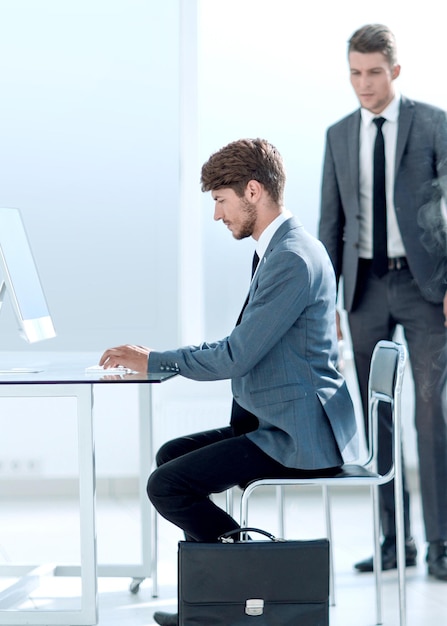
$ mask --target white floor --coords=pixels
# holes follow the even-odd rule
[[[70,563],[78,558],[78,523],[76,503],[72,500],[35,498],[31,499],[0,499],[0,564],[16,563],[39,564],[43,562]],[[334,531],[334,558],[336,573],[336,606],[330,608],[330,626],[367,626],[375,624],[375,601],[373,577],[369,574],[357,574],[352,566],[355,561],[372,554],[371,519],[368,493],[360,490],[354,495],[337,490],[332,495]],[[99,626],[149,626],[153,624],[152,614],[156,610],[176,611],[176,549],[181,533],[162,519],[159,525],[159,596],[153,598],[151,580],[145,580],[136,595],[129,591],[130,578],[99,578]],[[140,528],[137,499],[100,498],[98,502],[98,559],[104,563],[135,563],[139,561]],[[414,532],[419,549],[418,567],[407,569],[407,626],[437,626],[447,623],[447,583],[427,578],[424,560],[425,552],[419,498],[414,494],[412,512]],[[288,493],[286,538],[312,538],[323,536],[323,517],[319,491],[302,490]],[[34,608],[59,606],[61,602],[75,602],[78,591],[77,580],[59,578],[34,593],[28,604]],[[274,493],[270,491],[254,499],[250,509],[250,524],[276,533]],[[399,626],[396,571],[384,573],[384,592],[383,623],[387,626]],[[0,624],[8,624],[1,616]]]

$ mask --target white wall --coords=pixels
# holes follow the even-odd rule
[[[143,0],[3,0],[0,4],[0,205],[21,208],[58,336],[50,343],[53,349],[99,350],[125,341],[140,342],[148,335],[155,346],[178,342],[177,289],[179,182],[179,1],[150,2]],[[15,326],[6,306],[1,318],[0,341],[3,349],[29,349],[15,333]]]
[[[316,233],[321,167],[326,126],[357,107],[349,82],[346,58],[346,41],[358,25],[375,20],[389,24],[397,35],[403,69],[399,84],[407,95],[447,107],[447,89],[444,74],[444,29],[437,0],[427,0],[422,11],[412,13],[404,1],[379,0],[371,6],[352,0],[306,4],[305,12],[296,0],[199,0],[198,33],[190,20],[197,4],[192,0],[2,0],[0,8],[0,205],[21,208],[59,337],[31,350],[96,350],[123,342],[145,343],[156,348],[172,348],[186,336],[188,341],[218,338],[230,332],[246,294],[253,241],[235,242],[224,226],[213,222],[210,195],[198,196],[201,163],[227,142],[245,136],[263,136],[276,144],[285,159],[288,175],[286,202],[311,232]],[[99,401],[98,430],[98,466],[103,473],[136,474],[135,441],[135,399],[123,391]],[[164,388],[162,436],[225,420],[228,407],[228,385],[174,381]],[[22,350],[30,348],[17,336],[11,312],[6,304],[0,315],[1,349]],[[59,412],[44,408],[41,429],[50,428]],[[129,424],[129,442],[116,454],[123,424]],[[415,462],[414,433],[410,433],[410,462]],[[6,423],[13,437],[21,434],[11,419]],[[43,459],[50,475],[57,462]],[[63,458],[64,428],[57,438]],[[411,405],[406,417],[411,432]],[[200,58],[194,67],[195,46]]]

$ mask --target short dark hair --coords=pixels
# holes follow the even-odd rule
[[[247,185],[250,180],[255,180],[262,184],[274,202],[282,204],[286,177],[282,157],[276,148],[265,139],[243,139],[232,142],[212,155],[202,168],[201,175],[201,187],[203,192],[224,188],[232,188],[239,197],[243,196]]]
[[[397,64],[397,50],[395,37],[391,30],[386,26],[382,24],[367,24],[355,31],[348,42],[348,56],[350,52],[370,53],[379,52],[385,56],[391,68]]]

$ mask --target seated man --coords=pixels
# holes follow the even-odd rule
[[[308,476],[335,473],[343,463],[354,460],[358,453],[358,436],[353,406],[345,381],[336,368],[337,344],[335,321],[336,286],[332,265],[324,248],[283,206],[285,173],[281,156],[275,148],[265,140],[244,139],[231,143],[210,157],[201,170],[202,191],[211,191],[215,204],[214,219],[223,221],[237,240],[251,236],[256,242],[255,260],[260,260],[254,272],[247,299],[235,328],[223,340],[161,352],[138,346],[125,345],[107,350],[99,361],[105,368],[120,365],[139,371],[176,370],[183,377],[205,381],[231,379],[233,396],[232,416],[229,426],[180,438],[165,444],[157,454],[157,468],[149,478],[148,495],[158,512],[183,530],[189,541],[215,542],[221,534],[239,527],[237,522],[210,499],[209,495],[265,477]],[[154,616],[156,623],[167,626],[178,623],[177,615],[158,612]]]

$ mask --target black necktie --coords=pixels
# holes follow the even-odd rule
[[[382,131],[382,126],[386,120],[382,117],[378,117],[373,120],[377,127],[377,131],[374,149],[373,172],[373,251],[372,270],[376,276],[381,277],[387,273],[388,269],[387,238],[387,221],[386,198],[385,173],[385,160],[384,139]]]
[[[252,280],[259,262],[259,257],[256,251],[255,251],[252,262],[252,269],[251,278]],[[240,324],[242,317],[244,311],[248,303],[249,296],[247,295],[246,299],[240,313],[236,323],[236,326]]]
[[[259,257],[256,251],[255,250],[252,261],[252,267],[251,278],[252,280],[259,262]]]

